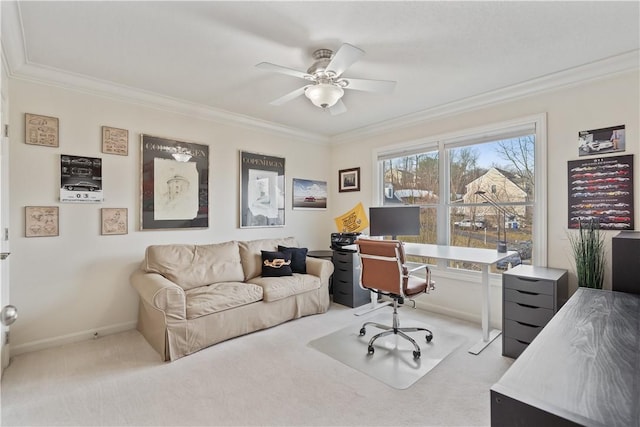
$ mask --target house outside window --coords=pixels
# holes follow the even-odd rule
[[[546,152],[545,121],[542,115],[512,123],[498,124],[486,128],[470,130],[457,135],[448,135],[403,146],[380,150],[377,154],[378,196],[377,205],[421,205],[421,236],[398,236],[402,241],[495,249],[500,236],[506,235],[508,249],[519,254],[492,266],[492,272],[497,273],[519,264],[546,265],[546,220],[545,189],[546,171],[543,159]],[[469,270],[480,270],[479,265],[453,262],[441,266]]]

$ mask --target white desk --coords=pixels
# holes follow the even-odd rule
[[[482,340],[471,348],[469,352],[477,355],[502,332],[495,329],[489,330],[490,316],[489,275],[489,266],[500,260],[515,254],[515,251],[509,251],[505,253],[498,253],[497,250],[439,245],[411,243],[404,243],[405,255],[410,255],[437,259],[452,260],[481,264],[482,270]]]

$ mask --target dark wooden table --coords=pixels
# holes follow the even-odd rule
[[[640,427],[640,295],[602,290],[580,288],[576,292],[513,364],[504,375],[491,389],[491,426],[562,426],[571,425]]]

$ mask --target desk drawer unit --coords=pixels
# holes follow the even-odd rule
[[[520,265],[503,273],[503,355],[516,358],[521,354],[550,320],[567,298],[568,277],[566,270]]]
[[[360,287],[359,283],[360,275],[359,267],[360,265],[357,253],[338,251],[334,251],[332,259],[334,264],[333,283],[333,301],[337,303],[351,307],[357,307],[370,302],[370,293]]]

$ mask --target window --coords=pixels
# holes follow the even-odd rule
[[[546,171],[543,159],[546,152],[545,116],[537,116],[483,128],[469,130],[456,135],[448,135],[403,146],[384,149],[377,152],[378,181],[376,186],[378,199],[373,203],[379,205],[409,204],[421,206],[421,236],[401,236],[402,241],[495,249],[499,240],[506,240],[508,249],[517,251],[518,255],[492,266],[496,273],[520,263],[546,266],[546,227],[544,199]],[[478,266],[453,263],[449,267],[478,270]]]

